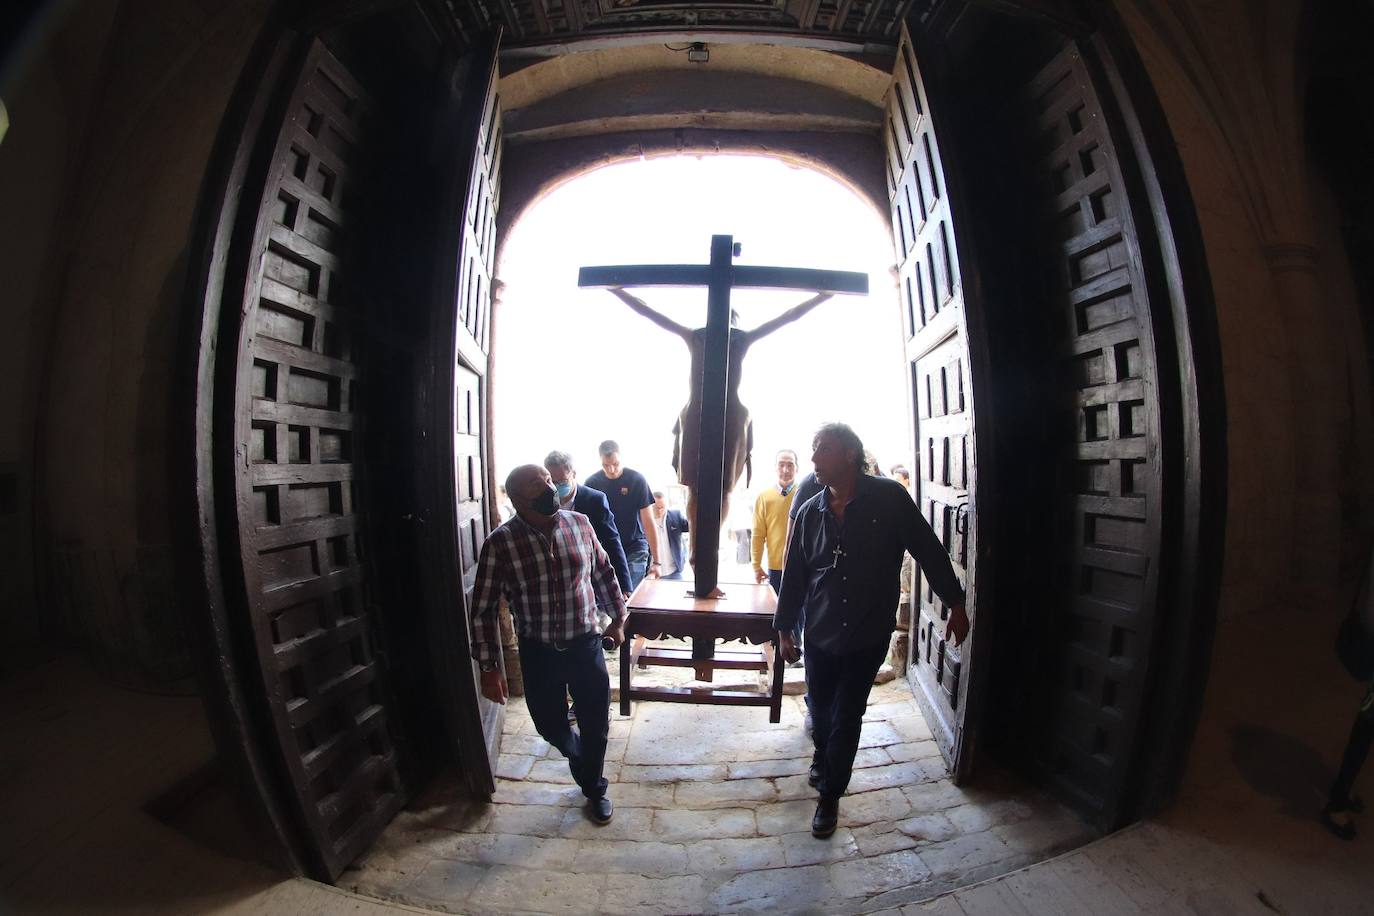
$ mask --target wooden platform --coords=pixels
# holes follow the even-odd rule
[[[768,706],[770,723],[780,722],[784,666],[778,662],[772,619],[777,604],[770,585],[732,584],[721,586],[727,596],[721,599],[702,599],[689,595],[690,581],[644,579],[628,600],[629,616],[625,628],[625,646],[620,659],[621,714],[629,717],[631,699],[716,705]],[[766,691],[724,690],[708,687],[633,687],[633,670],[651,665],[694,667],[700,680],[710,680],[715,669],[765,671],[770,688]],[[709,655],[683,649],[668,649],[646,646],[648,639],[685,638],[713,650]],[[743,648],[715,648],[717,639],[743,642]]]

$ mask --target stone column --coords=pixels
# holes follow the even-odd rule
[[[913,616],[913,601],[915,564],[913,558],[908,553],[904,557],[900,575],[901,583],[895,631],[892,638],[889,659],[891,666],[898,675],[905,675],[910,653],[910,632]]]
[[[1293,598],[1311,606],[1334,601],[1338,586],[1341,529],[1339,446],[1346,421],[1343,352],[1336,342],[1329,306],[1324,300],[1317,269],[1316,248],[1308,244],[1268,244],[1263,251],[1273,277],[1275,297],[1280,307],[1289,344],[1288,365],[1293,395],[1291,437],[1293,481],[1290,533],[1291,539]]]

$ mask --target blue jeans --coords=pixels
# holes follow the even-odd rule
[[[767,572],[768,580],[776,596],[780,591],[782,576],[782,570],[769,569]]]
[[[603,775],[609,728],[610,685],[600,634],[595,632],[569,642],[562,651],[549,644],[523,637],[519,638],[519,650],[528,711],[539,735],[567,758],[572,776],[586,797],[594,799],[605,796],[608,782]],[[577,709],[578,732],[573,732],[568,721],[568,693]]]
[[[807,686],[813,722],[813,739],[816,759],[823,764],[823,774],[818,790],[822,799],[838,800],[847,789],[860,739],[862,722],[873,680],[888,652],[888,644],[886,640],[873,647],[842,655],[828,653],[809,644],[804,657]]]
[[[631,550],[627,549],[626,555],[629,571],[630,589],[632,593],[647,573],[650,558],[650,554],[647,545]]]

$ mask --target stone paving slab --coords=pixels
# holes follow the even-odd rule
[[[848,793],[840,803],[840,828],[824,841],[809,834],[817,793],[806,781],[813,746],[803,727],[803,702],[797,695],[784,698],[782,722],[768,723],[766,709],[638,702],[626,718],[613,705],[605,775],[617,812],[608,826],[591,823],[564,759],[535,733],[520,698],[510,702],[492,803],[468,802],[456,781],[426,790],[361,861],[352,887],[376,896],[456,913],[688,913],[741,912],[854,913],[908,906],[1089,840],[1091,831],[1058,804],[997,772],[980,773],[977,788],[956,788],[903,679],[873,688]],[[690,682],[691,671],[653,669],[635,674]],[[1022,882],[1025,895],[1035,900],[1042,884]]]
[[[594,837],[581,840],[572,861],[572,870],[581,873],[626,873],[657,877],[663,877],[695,873],[688,865],[688,854],[686,845],[634,839],[625,840],[605,839]]]
[[[782,867],[787,864],[783,841],[776,836],[745,837],[702,841],[685,845],[688,852],[690,867],[694,873],[706,875],[725,873],[729,876],[766,869]]]

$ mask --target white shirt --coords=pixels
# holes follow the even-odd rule
[[[666,527],[666,520],[667,510],[662,517],[653,518],[659,547],[658,561],[660,565],[660,576],[672,575],[678,570],[673,561],[673,553],[669,545]]]

